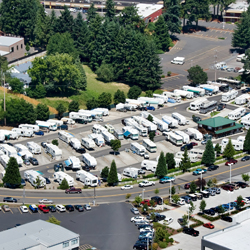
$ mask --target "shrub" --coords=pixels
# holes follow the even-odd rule
[[[216,161],[224,158],[222,157],[224,156],[218,156],[220,157],[216,157]]]
[[[199,162],[195,162],[191,164],[191,168],[192,167],[200,166],[201,165],[201,161],[197,161]]]
[[[133,178],[126,178],[122,179],[122,182],[132,181],[136,180]]]
[[[169,71],[167,73],[168,76],[171,76],[171,73],[173,72]]]
[[[52,140],[52,144],[58,146],[58,144],[59,144],[57,139],[53,139],[55,140]]]
[[[168,174],[179,171],[181,169],[177,168],[172,169],[168,170]]]
[[[153,222],[153,227],[157,229],[158,228],[163,228],[165,231],[166,227],[166,226],[163,225],[158,222]]]
[[[149,174],[145,176],[143,176],[143,179],[147,178],[151,178],[155,176],[155,174]]]
[[[88,185],[84,185],[84,189],[88,189]]]
[[[161,78],[165,78],[165,75],[161,75]]]
[[[156,54],[163,54],[166,53],[162,50],[156,50]]]
[[[4,187],[4,183],[0,183],[0,187]]]
[[[158,248],[158,243],[153,243],[153,250],[157,250]]]
[[[225,40],[225,38],[223,37],[218,37],[218,39]]]
[[[183,230],[183,228],[181,228],[176,231],[178,232],[182,232]]]
[[[165,242],[159,242],[159,247],[162,248],[166,248],[167,247],[167,243]]]

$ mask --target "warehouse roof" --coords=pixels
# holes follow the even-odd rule
[[[149,16],[159,10],[163,8],[163,5],[161,4],[137,4],[136,7],[138,10],[137,12],[139,16],[142,16],[140,17],[145,18]]]
[[[197,122],[199,124],[206,125],[204,126],[209,126],[214,128],[226,125],[233,123],[234,123],[236,122],[227,118],[225,118],[218,116],[219,117],[215,117],[208,119]]]

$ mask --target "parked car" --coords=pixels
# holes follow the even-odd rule
[[[184,233],[194,236],[199,236],[199,231],[196,230],[192,228],[184,227],[183,230]]]
[[[139,225],[138,227],[139,231],[141,228],[146,228],[151,227],[149,228],[153,229],[153,225],[151,224],[145,224],[143,225]]]
[[[142,221],[146,220],[146,218],[142,216],[136,216],[131,218],[131,222],[135,222]]]
[[[29,166],[30,165],[30,161],[28,159],[24,159],[23,162],[25,165]]]
[[[45,206],[47,205],[38,205],[38,207],[42,212],[47,213],[49,212],[49,209]]]
[[[145,220],[140,220],[142,221],[135,222],[135,226],[143,225],[148,224],[149,224],[149,222]]]
[[[146,174],[146,171],[142,169],[139,169],[138,172],[138,174],[142,174],[140,175]]]
[[[229,183],[228,185],[232,186],[234,189],[234,190],[238,190],[239,188],[239,186],[235,183]]]
[[[214,225],[213,224],[209,222],[210,223],[207,223],[203,224],[203,226],[210,229],[214,229]]]
[[[250,88],[248,88],[250,87],[246,88],[241,91],[242,93],[246,93],[250,92]]]
[[[39,164],[37,159],[33,157],[30,157],[28,158],[32,165],[39,165]]]
[[[203,145],[205,145],[208,141],[209,140],[204,140],[200,143]]]
[[[234,208],[238,206],[237,202],[231,202],[227,204],[231,206],[229,207],[233,207]]]
[[[162,205],[162,198],[158,196],[153,196],[155,197],[151,197],[151,200],[154,200],[154,202],[160,205]]]
[[[67,205],[65,206],[66,210],[67,210],[71,212],[74,211],[74,207],[71,205]]]
[[[207,172],[207,170],[205,169],[195,169],[197,170],[193,171],[193,175],[200,175],[202,173],[203,174]]]
[[[227,184],[226,185],[222,185],[221,188],[224,190],[229,191],[233,191],[234,189],[235,188]]]
[[[137,208],[133,207],[129,210],[132,210],[130,211],[136,215],[137,214],[139,214],[139,210]]]
[[[191,197],[187,195],[185,196],[180,197],[184,200],[185,200],[185,203],[189,204],[190,202],[191,201],[192,201]]]
[[[52,212],[56,212],[56,208],[53,206],[47,206],[48,209]]]
[[[136,241],[133,247],[133,249],[139,249],[137,250],[147,249],[147,242],[139,240],[137,241]]]
[[[35,213],[38,212],[38,208],[35,204],[31,204],[29,207],[29,209],[33,212],[31,213]]]
[[[225,107],[226,109],[226,104],[222,103],[221,102],[218,106],[217,111],[222,111]]]
[[[42,199],[38,201],[40,202],[38,203],[43,204],[53,204],[53,200],[43,199]]]
[[[50,178],[44,177],[46,181],[46,184],[51,184],[51,181],[48,179]]]
[[[246,197],[241,200],[243,200],[245,204],[249,204],[250,203],[250,199],[249,201],[248,197]]]
[[[223,216],[221,219],[228,222],[232,222],[232,220],[233,222],[232,217],[228,216]]]
[[[213,215],[211,216],[215,215],[215,211],[214,210],[210,208],[211,209],[208,209],[204,210],[204,214]]]
[[[184,186],[184,189],[189,189],[190,187],[190,183],[186,183]]]
[[[55,206],[58,211],[61,212],[65,212],[66,210],[64,206],[60,204],[58,204]]]
[[[249,185],[248,184],[244,182],[238,181],[239,182],[235,182],[239,187],[244,188],[249,187]]]
[[[217,165],[210,165],[207,169],[207,171],[213,171],[218,169],[220,167]]]
[[[58,130],[68,130],[68,125],[64,124],[60,126],[59,125]]]
[[[83,212],[84,210],[82,205],[75,205],[74,208],[80,212]]]
[[[183,224],[184,222],[183,218],[178,218],[177,221],[181,226],[185,225]]]
[[[39,131],[34,133],[36,135],[44,136],[44,132],[43,131]]]
[[[82,154],[86,153],[86,152],[85,148],[78,148],[80,149],[75,149],[76,152]]]
[[[67,194],[74,193],[82,193],[82,190],[79,188],[72,187],[70,188],[65,190],[66,195]]]
[[[7,205],[2,205],[2,208],[4,212],[9,212],[10,210],[9,206]]]
[[[198,143],[194,142],[189,143],[193,146],[198,146]]]
[[[155,107],[151,106],[147,106],[147,108],[146,106],[147,110],[151,110],[155,111]]]
[[[190,142],[190,144],[185,144],[185,145],[181,147],[181,151],[185,151],[185,149],[189,150],[193,148],[193,146]]]
[[[149,159],[149,155],[146,151],[144,154],[144,159]]]
[[[126,186],[122,186],[121,189],[122,190],[133,189],[133,186],[131,185],[124,185]]]
[[[17,201],[18,200],[12,197],[4,197],[3,200],[3,202],[11,202],[16,203]]]
[[[26,183],[24,179],[21,179],[21,186],[26,186]]]
[[[90,211],[91,210],[91,206],[89,204],[85,204],[84,207],[86,211]]]
[[[28,213],[28,208],[25,206],[20,206],[20,211],[21,209],[22,213]]]
[[[217,193],[215,194],[220,194],[221,192],[220,188],[214,187],[210,189],[213,190]]]
[[[229,164],[236,164],[238,161],[234,159],[232,159],[228,160],[225,164],[227,166],[229,166]]]
[[[244,156],[242,159],[241,157],[241,161],[246,161],[250,160],[250,156]]]
[[[166,216],[161,214],[156,214],[155,218],[155,222],[156,222],[160,221],[165,220]]]

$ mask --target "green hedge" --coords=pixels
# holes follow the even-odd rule
[[[145,176],[143,176],[143,179],[147,178],[151,178],[155,176],[155,174],[149,174]]]
[[[200,166],[201,165],[201,161],[197,161],[199,162],[195,162],[191,164],[191,168],[192,167]]]
[[[168,170],[168,174],[176,172],[180,170],[179,168],[176,168]]]
[[[123,178],[121,182],[134,181],[136,179],[132,178],[124,178],[124,180]]]
[[[158,222],[153,222],[153,227],[155,228],[159,228],[160,227],[164,229],[165,231],[166,228],[167,227]]]
[[[216,157],[216,161],[219,160],[223,159],[223,156],[218,156],[220,157]]]

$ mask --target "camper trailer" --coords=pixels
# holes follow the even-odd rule
[[[0,148],[4,154],[8,156],[8,157],[12,157],[16,158],[18,165],[22,165],[23,161],[21,157],[17,155],[17,152],[15,148],[9,145],[5,144],[0,144]]]
[[[183,98],[191,99],[194,98],[194,93],[193,92],[177,89],[176,90],[175,88],[174,93],[182,97]]]
[[[94,146],[96,146],[94,141],[92,139],[85,137],[81,139],[81,142],[82,146],[83,146],[88,149],[92,149],[96,147]]]
[[[65,165],[73,170],[78,169],[82,168],[81,167],[81,164],[80,159],[75,156],[71,156],[65,161]]]
[[[6,155],[0,155],[0,162],[4,168],[7,168],[8,163],[10,158]]]
[[[106,144],[110,144],[112,140],[115,140],[115,138],[113,134],[112,134],[107,131],[103,131],[102,134],[103,137],[106,142]]]
[[[138,124],[136,120],[132,118],[128,118],[124,119],[124,122],[126,126],[130,126],[137,130],[138,130],[139,134],[140,135],[144,137],[148,135],[148,129],[140,124]]]
[[[116,111],[120,111],[124,110],[124,105],[126,105],[122,103],[118,103],[116,106]],[[125,111],[126,113],[126,110]]]
[[[169,131],[168,124],[161,120],[157,118],[153,121],[157,126],[158,130],[162,131],[161,132],[165,131]]]
[[[6,137],[1,140],[0,141],[4,141],[4,139],[8,139],[6,140],[12,139],[14,140],[19,138],[19,134],[13,131],[7,130],[5,130],[1,129],[0,132],[0,134],[4,136],[4,137]]]
[[[155,124],[140,116],[134,116],[132,117],[137,123],[142,125],[148,129],[148,131],[155,131],[157,130],[157,126]]]
[[[98,134],[100,134],[104,131],[108,131],[106,128],[99,124],[94,124],[92,128],[92,132]]]
[[[141,156],[145,156],[144,155],[146,151],[146,148],[142,145],[136,142],[135,142],[131,143],[131,144],[130,148],[132,152],[137,154]]]
[[[39,126],[38,125],[28,124],[21,124],[18,126],[20,129],[27,130],[32,130],[34,132],[38,132],[39,130]]]
[[[205,89],[200,88],[196,87],[187,86],[183,86],[182,88],[183,90],[192,92],[199,95],[200,96],[204,96],[205,94]]]
[[[204,151],[203,149],[195,148],[191,148],[193,149],[189,150],[189,153],[195,155],[197,155],[197,158],[201,159],[203,155]]]
[[[25,171],[24,172],[24,179],[30,182],[32,186],[37,187],[37,177],[40,181],[40,186],[39,184],[38,188],[44,187],[46,185],[46,181],[44,177],[37,171],[33,170],[27,170]]]
[[[105,126],[104,126],[107,130],[109,133],[113,134],[114,132],[114,127],[110,124],[105,124]]]
[[[162,95],[168,97],[168,99],[170,99],[174,100],[179,103],[181,102],[181,96],[172,92],[171,92],[166,91],[162,93]]]
[[[29,157],[33,157],[33,155],[29,150],[27,147],[22,144],[15,144],[14,146],[17,151],[17,153],[20,157],[28,159]]]
[[[36,125],[40,126],[39,127],[39,129],[44,130],[44,129],[47,130],[56,131],[57,129],[57,125],[55,124],[53,124],[49,122],[42,121],[36,120]]]
[[[70,187],[73,186],[74,186],[74,181],[73,177],[72,177],[66,173],[61,171],[57,171],[59,172],[55,172],[53,175],[55,181],[57,181],[60,185],[64,179],[65,179]]]
[[[153,97],[157,99],[157,98],[162,99],[163,99],[164,103],[167,103],[168,102],[168,98],[169,97],[158,94],[153,94]]]
[[[87,186],[96,187],[98,183],[98,178],[92,174],[83,170],[78,170],[80,171],[77,171],[76,175],[76,179],[82,182],[83,182],[84,186]]]
[[[178,121],[172,117],[168,116],[163,116],[162,119],[162,121],[168,124],[168,128],[169,127],[173,128],[178,127]]]
[[[76,150],[81,148],[81,142],[76,138],[74,137],[70,139],[70,143],[69,144],[72,148]]]
[[[190,162],[194,163],[195,162],[199,161],[200,160],[197,155],[193,154],[190,154],[190,152],[188,152],[188,156],[190,160]],[[183,157],[184,152],[182,151],[180,151],[175,154],[175,160],[176,158],[179,159],[181,160],[179,161],[180,163]]]
[[[95,111],[99,111],[103,112],[103,116],[108,116],[109,114],[109,110],[106,108],[96,108],[92,110]]]
[[[222,98],[221,101],[226,102],[230,101],[236,98],[238,94],[238,91],[233,89],[233,90],[230,91],[222,94]]]
[[[64,124],[73,125],[75,124],[75,121],[73,119],[69,118],[61,118],[61,120]]]
[[[232,120],[237,120],[241,118],[243,115],[244,117],[244,115],[246,111],[246,109],[242,107],[238,108],[232,111],[228,114],[228,118]]]
[[[59,127],[63,125],[63,121],[62,120],[58,120],[50,119],[46,121],[52,124],[56,124],[58,128]]]
[[[89,167],[93,169],[95,169],[95,168],[97,164],[97,162],[95,158],[89,154],[87,153],[83,154],[82,155],[82,161]]]
[[[123,171],[123,175],[126,176],[130,177],[131,178],[136,178],[138,177],[138,173],[139,169],[138,168],[128,167],[129,168],[125,168]]]
[[[5,140],[5,134],[0,132],[0,142],[4,142]]]
[[[45,152],[48,154],[50,154],[53,159],[56,160],[60,160],[62,157],[62,150],[57,147],[57,146],[50,143],[48,144],[46,144]]]
[[[75,137],[71,134],[67,132],[63,131],[59,131],[58,134],[59,139],[60,139],[68,144],[69,144],[72,138],[73,138]]]
[[[156,105],[154,106],[162,105],[164,104],[164,100],[159,98],[155,99],[157,98],[145,97],[140,97],[137,99],[141,102],[147,102],[145,103],[151,106],[153,106]]]
[[[189,135],[182,131],[176,130],[177,131],[173,131],[178,135],[181,136],[183,140],[183,144],[184,143],[188,144],[190,142],[190,138]]]
[[[153,173],[155,172],[157,167],[158,161],[143,160],[141,164],[141,168],[146,170],[148,171],[152,171]]]
[[[214,85],[205,84],[201,84],[200,86],[199,84],[199,87],[207,91],[208,91],[213,94],[217,94],[219,91],[219,87]]]
[[[157,147],[156,144],[149,139],[143,139],[142,145],[151,153],[155,153],[157,151]]]
[[[186,118],[182,115],[178,113],[174,112],[173,114],[172,112],[172,117],[177,120],[179,125],[184,125],[188,124],[188,122]]]
[[[236,151],[243,150],[244,145],[244,141],[232,140],[231,141],[233,146]],[[221,144],[222,148],[221,151],[223,152],[225,148],[229,141],[229,139],[228,138],[224,138],[223,140],[222,138]]]
[[[123,132],[121,130],[117,129],[115,129],[114,134],[115,137],[119,140],[123,140],[124,138]]]
[[[217,109],[217,101],[213,101],[214,100],[210,101],[206,101],[202,103],[200,107],[200,111],[198,111],[202,114],[205,114],[214,110]]]
[[[122,130],[124,137],[128,137],[132,139],[133,140],[138,140],[139,138],[139,134],[138,130],[137,130],[130,126],[126,126],[122,128]]]
[[[13,128],[12,131],[16,133],[17,133],[18,136],[26,137],[30,137],[34,136],[34,134],[33,130],[22,129],[18,128]]]
[[[181,146],[183,144],[183,140],[181,136],[178,135],[171,131],[164,134],[166,134],[166,139],[171,142],[175,145],[177,146]]]
[[[235,103],[235,104],[240,105],[247,104],[245,103],[249,102],[250,98],[250,95],[248,94],[243,94],[241,95],[237,97],[236,96]]]
[[[207,99],[205,98],[200,98],[190,103],[189,108],[192,110],[200,110],[200,108],[202,104],[203,103],[207,101]]]
[[[198,129],[192,128],[187,128],[186,131],[186,133],[188,133],[192,134],[195,140],[202,140],[203,138],[203,137],[202,133],[197,130]]]
[[[105,141],[102,135],[101,134],[97,134],[91,133],[93,134],[88,135],[89,138],[93,140],[98,147],[106,146],[105,145]]]
[[[93,118],[92,114],[85,110],[81,110],[81,109],[77,112],[82,115],[83,115],[84,118],[83,119],[89,123],[92,122]]]
[[[88,121],[88,117],[90,116],[82,113],[74,112],[70,112],[69,114],[69,118],[73,120],[77,120],[79,122],[80,120],[80,123],[87,123]],[[91,120],[92,122],[92,118],[91,116]]]
[[[27,145],[28,150],[33,154],[41,154],[41,146],[34,142],[27,142],[26,147]]]

